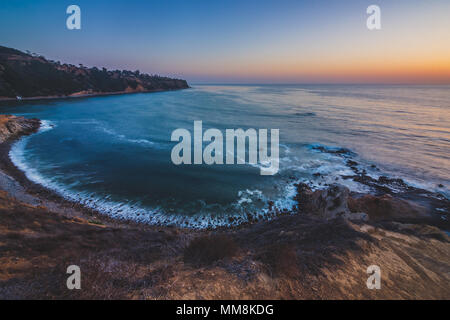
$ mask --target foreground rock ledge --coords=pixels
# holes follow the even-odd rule
[[[35,132],[39,129],[41,123],[39,119],[28,119],[23,117],[19,117],[11,115],[0,115],[0,143],[16,138],[22,135],[26,135]]]

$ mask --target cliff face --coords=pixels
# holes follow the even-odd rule
[[[30,134],[38,130],[40,126],[40,120],[36,119],[27,119],[23,117],[19,117],[10,115],[0,115],[0,144],[8,140],[21,135],[25,135]]]
[[[154,75],[142,74],[138,71],[115,70],[111,71],[105,69],[89,68],[80,65],[79,67],[68,64],[63,64],[45,59],[44,57],[21,52],[17,50],[0,46],[0,98],[14,98],[18,96],[26,97],[69,96],[87,94],[130,92],[145,92],[181,89],[189,87],[185,80],[175,79]]]

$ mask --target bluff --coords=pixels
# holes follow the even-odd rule
[[[82,65],[63,64],[59,62],[48,60],[44,57],[35,54],[25,53],[15,49],[0,46],[0,98],[33,97],[59,97],[115,93],[146,92],[182,89],[189,87],[185,80],[145,74],[136,71],[100,69],[96,67],[88,68]]]
[[[20,136],[30,134],[38,130],[40,126],[40,119],[28,119],[23,117],[19,117],[11,115],[0,115],[0,144],[10,139],[18,138],[16,137]]]

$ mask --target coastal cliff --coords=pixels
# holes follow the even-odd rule
[[[95,67],[89,68],[82,65],[77,66],[48,60],[42,56],[29,53],[25,53],[15,49],[0,46],[0,99],[5,100],[20,97],[24,98],[69,97],[140,92],[150,92],[190,88],[185,80],[145,74],[136,71],[99,69]]]
[[[40,119],[28,119],[23,117],[19,117],[11,115],[0,115],[0,144],[6,141],[23,135],[27,135],[37,131],[40,126]]]

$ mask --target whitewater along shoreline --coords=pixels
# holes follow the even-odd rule
[[[12,143],[21,137],[39,131],[40,120],[9,116],[0,116],[0,275],[0,299],[58,299],[314,299],[450,299],[450,239],[436,217],[423,206],[400,199],[386,193],[382,195],[350,195],[348,189],[336,185],[324,190],[312,190],[305,184],[297,184],[297,207],[289,214],[282,214],[270,221],[256,221],[236,227],[217,230],[197,230],[148,225],[111,219],[90,209],[63,199],[55,193],[28,180],[23,172],[16,168],[8,157]],[[67,265],[78,264],[83,272],[83,291],[69,291],[65,286]],[[366,287],[367,269],[371,264],[380,266],[382,273],[382,290],[370,290]],[[376,185],[382,182],[402,184],[398,181],[373,181],[359,174],[355,179],[366,179],[368,184]],[[443,200],[439,207],[444,207],[449,204]]]
[[[76,214],[81,215],[86,209],[65,200],[52,191],[45,188],[29,180],[24,173],[13,164],[9,156],[12,144],[24,136],[33,134],[39,131],[41,124],[40,119],[28,119],[21,117],[0,115],[0,189],[5,191],[14,198],[29,205],[40,206],[47,204],[55,211],[64,214],[71,211],[69,214]]]
[[[54,213],[63,215],[69,217],[76,217],[90,220],[114,226],[125,226],[130,225],[137,226],[141,228],[150,228],[153,226],[145,225],[129,220],[120,220],[114,219],[91,208],[85,206],[77,202],[66,199],[56,192],[28,179],[25,173],[17,167],[12,161],[10,157],[11,148],[14,143],[25,136],[37,133],[40,129],[42,124],[40,119],[31,119],[9,115],[0,115],[0,189],[6,192],[11,196],[19,201],[29,205],[44,207]]]

